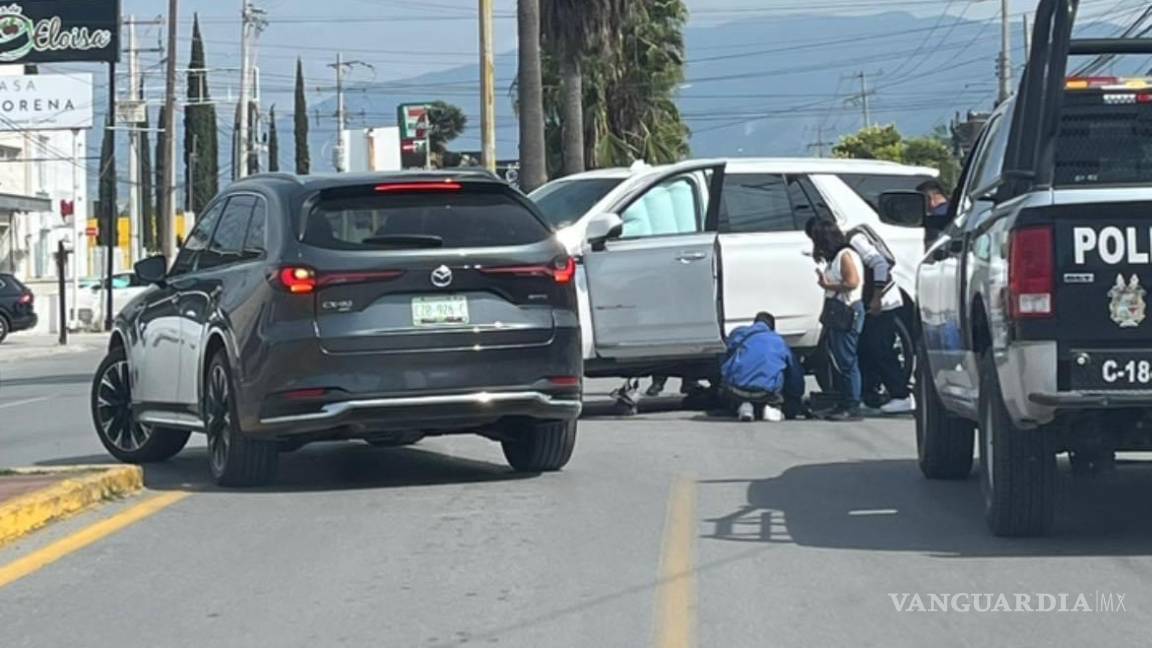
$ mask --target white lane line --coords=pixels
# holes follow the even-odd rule
[[[1,409],[34,403],[49,400],[49,397],[37,397],[28,399],[14,401],[6,403],[0,403],[0,409]]]

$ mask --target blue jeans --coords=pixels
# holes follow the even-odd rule
[[[858,302],[852,305],[855,315],[853,326],[847,331],[827,329],[828,354],[832,363],[836,389],[840,398],[840,407],[854,409],[859,407],[861,403],[862,379],[859,363],[858,351],[860,335],[864,325],[865,313],[863,303]]]

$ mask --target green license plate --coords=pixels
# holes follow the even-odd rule
[[[449,325],[463,325],[469,323],[469,312],[467,298],[461,295],[449,295],[445,296],[423,297],[413,297],[412,302],[412,317],[413,325],[417,327],[431,327]]]

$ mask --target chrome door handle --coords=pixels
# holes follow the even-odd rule
[[[703,252],[683,252],[677,258],[678,261],[685,264],[706,259],[708,255]]]

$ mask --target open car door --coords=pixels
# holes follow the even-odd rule
[[[624,221],[623,230],[609,240],[593,244],[584,259],[588,279],[596,356],[622,360],[684,358],[722,353],[724,349],[721,327],[719,292],[720,261],[716,230],[725,162],[699,161],[671,166],[634,188],[609,208]]]

